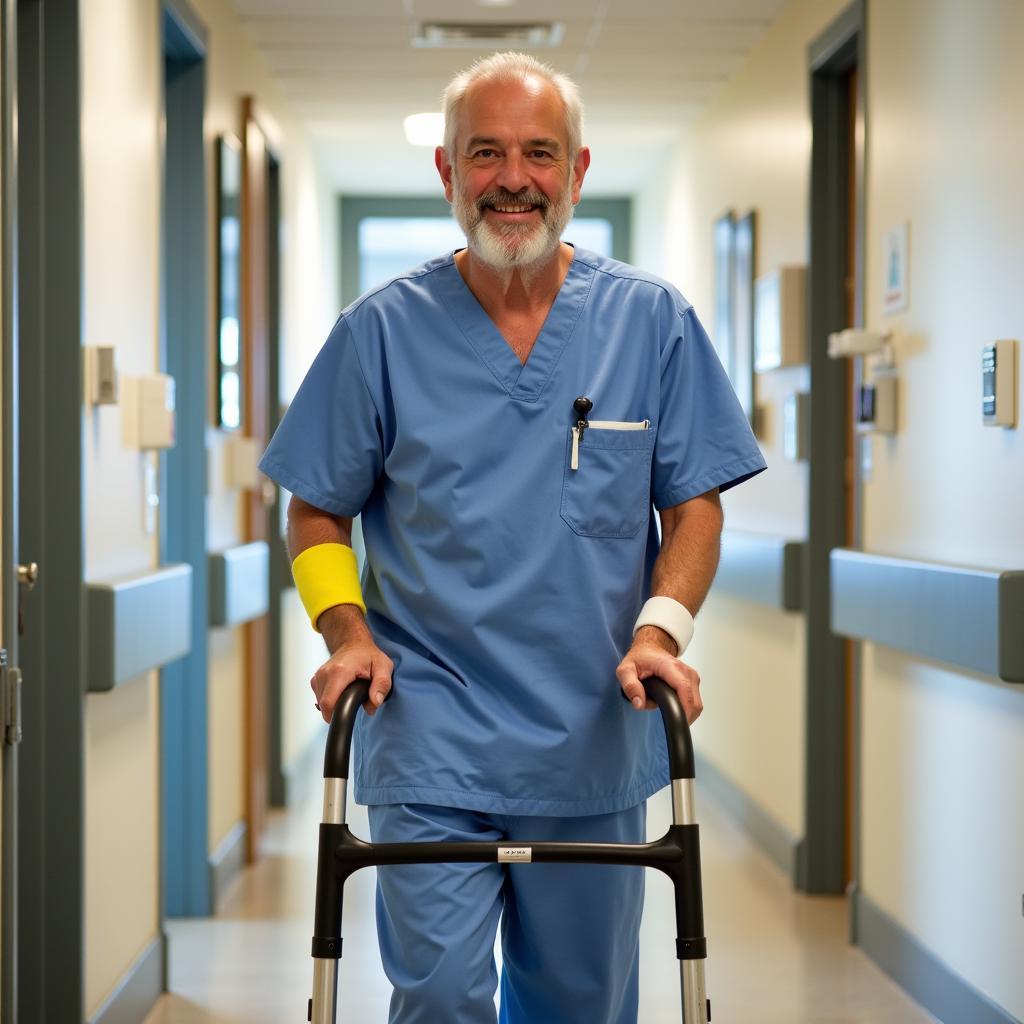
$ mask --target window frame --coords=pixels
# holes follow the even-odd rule
[[[441,196],[371,196],[341,195],[339,199],[340,222],[341,288],[342,306],[346,307],[360,296],[360,272],[359,227],[362,219],[369,218],[451,217],[450,204]],[[632,201],[629,197],[582,198],[576,208],[576,216],[584,218],[598,218],[608,220],[612,228],[612,254],[615,259],[628,263],[631,250]]]

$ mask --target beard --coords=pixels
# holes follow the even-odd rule
[[[563,233],[573,215],[574,209],[568,180],[559,195],[553,200],[537,190],[512,193],[502,189],[486,193],[473,200],[466,198],[457,177],[454,177],[453,215],[466,236],[469,249],[484,263],[497,270],[528,268],[550,259],[557,250]],[[487,222],[484,215],[486,208],[496,205],[532,205],[540,210],[541,222],[493,224]]]

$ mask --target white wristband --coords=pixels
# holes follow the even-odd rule
[[[667,596],[655,596],[646,601],[634,626],[634,636],[641,627],[651,625],[659,627],[671,636],[677,645],[677,657],[681,657],[692,639],[694,631],[694,619],[688,609],[682,604]]]

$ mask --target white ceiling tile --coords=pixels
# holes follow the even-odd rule
[[[439,107],[441,91],[453,73],[495,48],[445,49],[415,48],[411,35],[421,21],[521,22],[558,20],[565,28],[561,46],[532,52],[579,79],[587,111],[587,140],[595,154],[587,185],[606,194],[635,191],[679,127],[694,117],[740,66],[785,5],[786,0],[519,0],[507,7],[486,7],[472,0],[239,0],[230,0],[242,19],[246,35],[263,56],[285,99],[310,130],[322,165],[338,188],[348,191],[421,192],[436,188],[430,150],[412,150],[401,135],[401,120],[406,114]]]

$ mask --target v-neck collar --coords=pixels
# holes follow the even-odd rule
[[[543,391],[573,333],[586,303],[596,270],[588,261],[580,260],[581,252],[576,250],[565,277],[525,363],[521,363],[518,357],[465,282],[454,262],[454,252],[438,274],[441,296],[448,311],[464,336],[510,398],[534,402]]]

